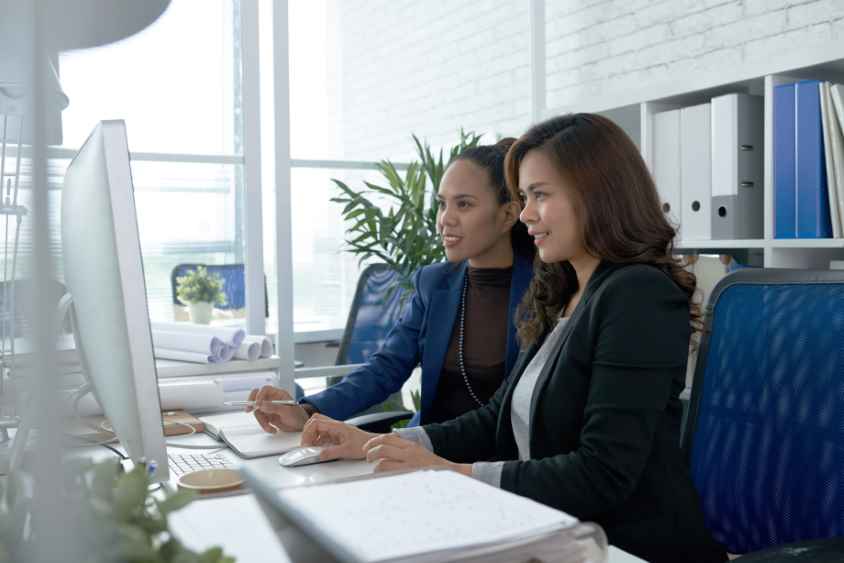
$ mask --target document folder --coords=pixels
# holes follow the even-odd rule
[[[681,111],[681,137],[680,141],[681,163],[681,191],[680,200],[682,204],[681,221],[683,232],[682,240],[708,240],[712,239],[711,216],[711,136],[710,103],[684,108]]]
[[[762,97],[743,94],[729,94],[711,99],[712,147],[712,186],[711,227],[712,238],[716,240],[749,239],[761,239],[763,235],[763,132],[764,101]]]
[[[815,80],[806,80],[795,83],[796,117],[796,196],[797,238],[828,238],[832,236],[823,141],[820,98],[820,82]]]
[[[680,110],[671,110],[657,113],[653,117],[654,132],[653,145],[653,174],[663,211],[671,225],[678,228],[677,238],[683,240],[680,232],[681,218],[681,166],[680,143]]]
[[[823,138],[825,166],[827,181],[827,194],[829,201],[829,207],[832,231],[832,236],[839,239],[842,235],[842,226],[838,196],[838,184],[843,180],[837,175],[835,166],[836,154],[836,148],[840,150],[840,139],[841,131],[837,128],[838,124],[831,95],[831,86],[829,82],[821,82],[820,87],[820,101],[823,132]]]
[[[774,237],[780,239],[797,238],[796,202],[796,116],[795,84],[783,84],[774,87],[773,157],[774,179]]]

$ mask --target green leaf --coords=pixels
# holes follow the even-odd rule
[[[147,494],[148,480],[145,465],[139,464],[131,471],[119,477],[114,493],[115,514],[120,522],[126,522],[132,514],[136,513],[143,510]]]
[[[106,462],[99,463],[92,467],[91,471],[93,475],[91,482],[91,490],[94,495],[102,499],[109,500],[112,498],[114,483],[119,471],[119,466],[118,462],[104,461]]]
[[[154,561],[158,560],[156,551],[149,537],[141,528],[130,525],[122,525],[118,527],[119,537],[119,551],[123,559],[127,561]]]
[[[161,514],[165,516],[175,511],[182,509],[196,499],[196,495],[195,491],[187,490],[182,490],[169,495],[163,501],[157,502],[158,508]]]

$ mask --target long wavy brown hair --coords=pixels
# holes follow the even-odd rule
[[[507,183],[515,198],[519,192],[519,168],[527,153],[533,150],[543,150],[577,194],[575,208],[582,221],[584,249],[592,255],[612,263],[637,263],[654,265],[668,274],[688,297],[693,330],[700,329],[700,307],[695,301],[696,277],[684,269],[685,261],[673,255],[673,240],[676,233],[663,214],[654,182],[636,146],[621,128],[607,118],[595,114],[579,113],[556,117],[531,127],[509,150],[505,164]],[[529,346],[550,329],[567,302],[578,291],[578,281],[573,267],[568,261],[546,264],[536,256],[534,263],[534,277],[516,313],[518,334],[522,346]]]

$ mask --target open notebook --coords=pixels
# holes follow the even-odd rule
[[[281,454],[299,446],[302,432],[280,432],[273,434],[265,432],[257,422],[252,414],[239,411],[229,413],[200,417],[206,428],[207,432],[219,438],[229,446],[234,453],[243,458],[248,459]]]

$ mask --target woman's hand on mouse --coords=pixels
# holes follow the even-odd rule
[[[416,442],[404,439],[395,434],[382,434],[374,437],[364,444],[363,448],[368,462],[375,462],[375,472],[429,468],[444,468],[456,471],[471,476],[471,464],[458,464],[436,455]]]
[[[247,407],[246,412],[253,412],[257,421],[266,432],[275,433],[279,430],[289,432],[301,431],[309,417],[308,413],[301,405],[281,405],[269,403],[274,400],[292,400],[291,396],[286,390],[267,385],[259,389],[252,389],[248,400],[256,402],[255,407]]]
[[[337,459],[364,459],[363,445],[377,434],[364,431],[358,428],[330,418],[320,414],[314,414],[304,425],[301,441],[301,446],[323,446],[320,457],[322,461]]]

